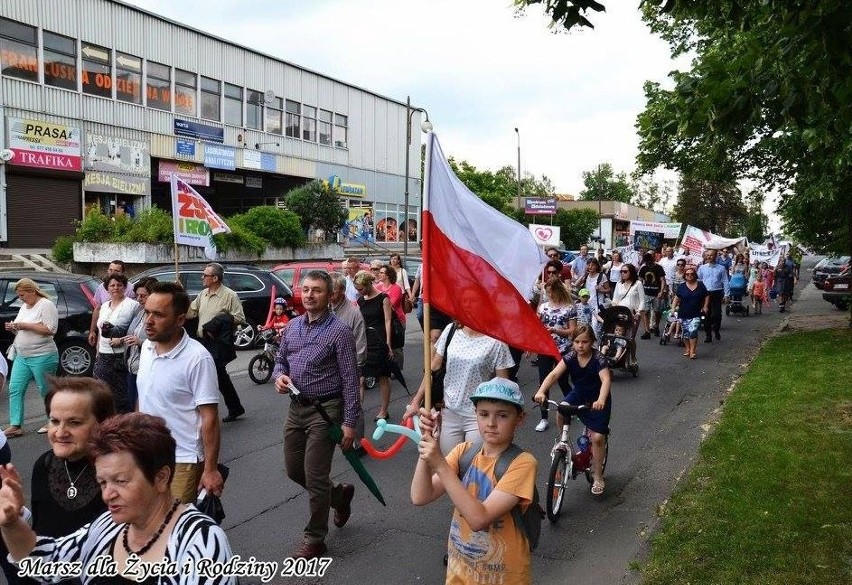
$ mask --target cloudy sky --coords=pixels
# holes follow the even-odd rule
[[[596,29],[553,35],[538,7],[531,8],[525,17],[516,17],[511,0],[181,0],[127,0],[132,4],[243,45],[401,101],[410,95],[414,104],[426,108],[448,156],[467,160],[479,168],[495,169],[517,163],[517,137],[513,128],[519,128],[523,172],[549,176],[560,193],[578,194],[582,187],[582,172],[609,161],[617,171],[632,172],[638,141],[633,124],[644,107],[642,84],[647,80],[664,81],[672,66],[665,43],[651,34],[640,19],[637,0],[607,0],[607,13],[592,16]]]

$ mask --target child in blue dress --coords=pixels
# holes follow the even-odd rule
[[[611,413],[611,398],[610,394],[611,376],[608,361],[602,354],[594,350],[595,336],[591,328],[587,326],[578,326],[572,337],[572,349],[562,359],[542,383],[533,400],[540,404],[546,401],[550,389],[567,370],[574,388],[563,399],[573,405],[591,404],[590,410],[581,412],[578,417],[590,432],[593,461],[593,481],[591,493],[595,495],[602,495],[604,491],[603,464],[605,449],[605,439],[609,432],[609,424]]]

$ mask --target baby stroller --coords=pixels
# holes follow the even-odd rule
[[[666,324],[663,332],[660,337],[660,345],[667,345],[670,341],[675,340],[680,341],[682,346],[681,334],[679,328],[679,319],[677,313],[668,310],[663,312],[662,317],[665,321]]]
[[[725,312],[728,317],[732,314],[749,316],[750,307],[745,303],[743,303],[743,299],[747,292],[747,282],[744,274],[737,272],[730,278],[729,285],[730,302],[726,305]]]
[[[601,348],[608,348],[604,355],[609,361],[611,368],[617,368],[627,370],[636,378],[639,368],[636,356],[636,349],[634,319],[632,311],[628,307],[618,306],[611,306],[602,312],[603,324],[603,334],[600,344]],[[615,329],[621,326],[624,330],[624,335],[617,335]]]

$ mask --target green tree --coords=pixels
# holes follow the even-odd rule
[[[679,197],[672,213],[676,220],[727,237],[742,236],[745,229],[747,212],[739,190],[734,183],[718,183],[688,176],[681,179],[679,190]]]
[[[670,180],[662,183],[656,180],[654,176],[650,174],[646,174],[636,179],[633,185],[634,196],[630,203],[639,207],[652,210],[659,213],[668,213],[673,195],[673,186]]]
[[[471,191],[492,207],[511,217],[515,218],[524,216],[516,213],[516,203],[518,192],[517,169],[507,165],[495,171],[478,169],[466,161],[457,162],[451,157],[448,161],[454,173]],[[555,193],[555,189],[548,177],[544,176],[540,179],[528,173],[521,178],[521,197],[542,197],[551,196]]]
[[[569,210],[561,209],[557,209],[557,213],[553,218],[553,224],[560,227],[561,239],[566,249],[578,249],[582,244],[586,244],[589,240],[590,235],[599,227],[599,216],[596,210],[586,209],[575,209]]]
[[[764,193],[758,189],[753,189],[746,197],[746,207],[747,214],[744,234],[750,241],[759,243],[764,241],[768,234],[768,217],[763,211],[763,206],[765,199]]]
[[[584,171],[582,175],[585,188],[578,193],[582,200],[631,202],[635,195],[634,191],[625,172],[616,174],[610,163],[601,163],[591,171]]]
[[[305,232],[312,227],[324,230],[327,233],[333,233],[340,229],[348,216],[338,192],[327,183],[316,180],[287,192],[284,197],[285,207],[299,217],[302,228]]]

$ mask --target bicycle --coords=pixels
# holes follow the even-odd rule
[[[574,480],[580,473],[584,473],[590,485],[593,481],[592,468],[593,464],[589,431],[586,427],[583,433],[577,440],[582,442],[584,436],[588,442],[588,447],[584,449],[575,449],[572,443],[570,431],[572,417],[583,411],[589,409],[589,405],[572,405],[566,402],[556,402],[548,399],[549,404],[555,406],[564,419],[560,434],[551,452],[551,464],[548,476],[546,504],[546,512],[549,520],[554,524],[560,516],[568,479]],[[603,468],[605,471],[608,455],[608,435],[605,439]]]
[[[279,344],[275,342],[276,333],[274,329],[261,330],[259,337],[263,340],[264,345],[263,350],[251,358],[248,365],[248,372],[251,379],[257,384],[264,384],[270,380],[274,367],[275,357],[279,348]]]

